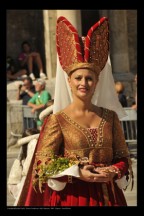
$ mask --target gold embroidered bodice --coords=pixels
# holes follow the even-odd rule
[[[41,134],[39,142],[37,149],[36,158],[36,162],[40,160],[45,163],[49,155],[50,150],[53,150],[55,154],[75,154],[81,157],[88,157],[90,162],[111,164],[115,159],[129,156],[128,150],[123,133],[120,122],[116,113],[113,111],[103,108],[103,113],[102,118],[96,132],[95,140],[90,130],[80,125],[72,119],[65,113],[62,111],[52,115],[50,115],[42,133]]]

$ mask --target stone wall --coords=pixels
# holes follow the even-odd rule
[[[6,53],[16,59],[21,51],[21,43],[26,40],[27,40],[31,43],[33,48],[39,52],[40,52],[44,66],[44,71],[45,69],[45,60],[44,41],[44,35],[43,19],[42,10],[7,10],[7,48]]]
[[[9,146],[15,144],[15,141],[17,141],[17,137],[16,139],[11,135],[11,131],[12,132],[16,134],[22,134],[23,128],[23,118],[21,105],[21,101],[15,101],[17,102],[13,101],[14,102],[10,101],[12,102],[7,102],[7,145]]]
[[[137,72],[137,10],[127,10],[127,22],[128,38],[129,55],[130,71],[130,72],[136,74]]]

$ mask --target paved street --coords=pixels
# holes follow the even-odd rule
[[[16,148],[12,149],[7,153],[7,178],[8,180],[9,173],[12,165],[14,161],[18,154],[18,149]],[[7,190],[7,206],[13,206],[15,200],[11,195],[8,190],[8,187]]]
[[[137,160],[131,160],[133,161],[133,165],[134,179],[134,188],[131,192],[130,188],[131,184],[124,193],[125,193],[126,198],[128,206],[137,206]],[[15,158],[16,158],[18,153],[18,149],[15,148],[13,149],[7,153],[7,177],[8,177],[10,170],[11,167]],[[14,198],[10,195],[8,191],[7,192],[7,206],[13,206],[14,200]]]

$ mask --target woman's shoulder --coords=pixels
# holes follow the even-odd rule
[[[102,113],[103,114],[107,113],[112,114],[114,111],[110,109],[100,106],[98,106],[94,105],[94,108],[95,112]]]
[[[55,118],[56,118],[62,115],[63,110],[59,111],[54,114],[51,114],[55,116]]]
[[[61,124],[62,119],[63,120],[61,111],[58,112],[53,114],[51,114],[48,116],[46,122],[47,120],[48,125],[52,126],[56,128],[56,127],[59,128]]]
[[[47,118],[53,120],[58,121],[58,117],[60,116],[62,111],[61,111],[54,113],[50,114]]]
[[[44,126],[46,124],[47,125],[51,127],[51,126],[55,126],[58,127],[59,123],[58,117],[58,113],[54,113],[56,114],[51,114],[45,117],[44,122]]]
[[[98,107],[102,110],[103,116],[108,116],[106,117],[114,118],[112,117],[118,114],[114,111],[110,109],[103,107]]]
[[[112,110],[107,108],[102,107],[102,109],[106,112],[110,113],[114,113],[116,112]]]

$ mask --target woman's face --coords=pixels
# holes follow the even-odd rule
[[[82,99],[91,98],[92,98],[93,95],[96,87],[96,85],[98,81],[94,72],[88,69],[79,69],[72,73],[72,74],[68,79],[70,87],[72,91],[73,96],[75,96]]]

